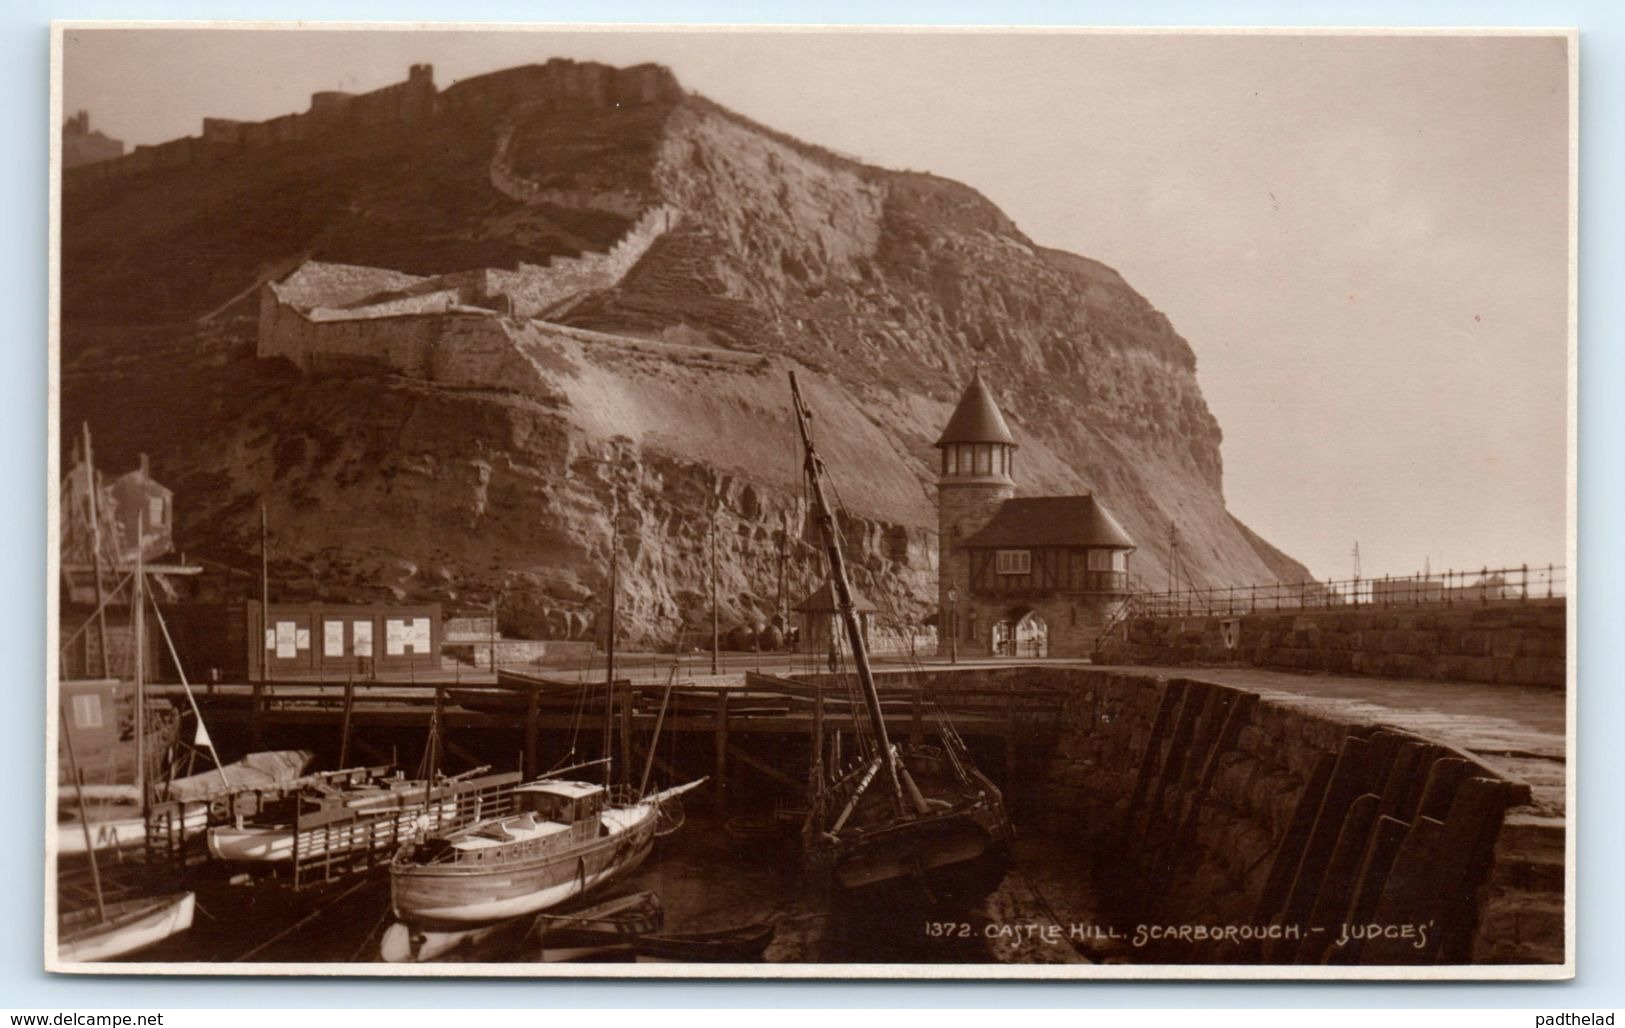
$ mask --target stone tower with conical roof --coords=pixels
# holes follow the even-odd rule
[[[1004,502],[1015,495],[1013,475],[1014,451],[1018,447],[979,369],[973,376],[936,445],[941,454],[938,507],[939,517],[939,587],[940,637],[946,640],[950,631],[963,639],[970,627],[964,612],[969,601],[970,572],[968,555],[958,547],[959,542],[985,527]]]

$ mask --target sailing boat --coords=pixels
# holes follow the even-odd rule
[[[95,905],[67,910],[59,878],[59,905],[57,931],[57,959],[66,962],[88,962],[108,960],[131,954],[190,928],[193,918],[196,896],[190,891],[164,892],[110,901],[90,834],[90,822],[84,806],[84,792],[81,787],[77,794]],[[143,816],[150,803],[149,767],[145,751],[145,690],[144,645],[145,565],[138,549],[132,588],[136,759],[137,777]],[[77,785],[83,782],[73,750],[72,734],[67,731],[64,715],[62,738]]]
[[[655,837],[675,830],[682,823],[677,798],[704,783],[704,778],[650,794],[645,792],[665,709],[657,721],[642,782],[634,793],[630,777],[630,695],[621,720],[622,783],[612,791],[613,766],[610,756],[614,735],[619,529],[619,495],[613,500],[604,736],[603,784],[565,779],[560,772],[517,787],[513,793],[515,811],[401,847],[391,865],[391,904],[400,923],[385,933],[385,952],[397,959],[420,959],[422,954],[450,948],[458,936],[500,922],[544,911],[628,875],[651,854]]]
[[[870,732],[864,763],[831,784],[821,766],[822,755],[815,759],[813,795],[803,837],[809,863],[849,899],[866,901],[883,893],[888,903],[961,910],[982,899],[1000,883],[1009,867],[1014,835],[998,789],[975,767],[961,738],[944,719],[940,729],[942,747],[912,746],[903,751],[890,742],[833,515],[824,491],[825,468],[813,445],[810,418],[794,374],[790,373],[791,390],[804,459],[804,472],[826,556],[838,611],[849,641]]]

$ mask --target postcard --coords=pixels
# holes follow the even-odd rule
[[[1052,29],[64,22],[54,25],[49,640],[45,966],[64,973],[869,978],[1567,978],[1574,970],[1575,30]]]

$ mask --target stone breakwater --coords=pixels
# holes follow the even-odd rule
[[[1493,603],[1257,613],[1235,617],[1202,616],[1131,619],[1122,632],[1105,642],[1100,654],[1101,662],[1117,664],[1200,665],[1237,665],[1413,678],[1563,687],[1566,682],[1566,600],[1497,601]],[[1225,622],[1234,622],[1234,646],[1226,646]]]
[[[1212,963],[1379,964],[1554,963],[1563,961],[1563,820],[1531,805],[1530,788],[1488,769],[1474,757],[1351,713],[1347,718],[1307,711],[1237,688],[1183,678],[1164,680],[1105,672],[1028,669],[1031,674],[1066,674],[1073,685],[1041,774],[1038,805],[1052,830],[1071,829],[1095,857],[1099,892],[1120,907],[1113,914],[1136,923],[1192,927],[1192,932],[1164,932],[1156,959]],[[1279,926],[1280,930],[1235,939],[1226,926]]]
[[[1495,761],[1378,720],[1370,705],[1265,693],[1189,678],[1051,666],[919,671],[882,675],[885,685],[921,684],[933,691],[1008,689],[1018,697],[1062,696],[1058,718],[1052,699],[1010,710],[1025,732],[1007,763],[1005,790],[1010,807],[1050,837],[1077,848],[1079,867],[1092,867],[1102,923],[1113,927],[1091,943],[1102,959],[1139,962],[1403,965],[1417,964],[1560,963],[1564,957],[1564,821],[1562,812]]]

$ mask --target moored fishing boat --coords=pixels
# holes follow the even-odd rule
[[[537,913],[609,883],[638,867],[652,850],[662,805],[703,783],[704,778],[626,803],[612,803],[604,785],[546,778],[520,786],[513,793],[519,812],[488,820],[404,846],[391,863],[391,890],[394,913],[405,924],[429,928],[470,927]]]
[[[982,899],[1001,882],[1010,865],[1014,834],[998,788],[976,768],[961,738],[944,716],[937,717],[941,747],[913,746],[901,750],[892,744],[868,657],[867,638],[858,621],[834,514],[824,493],[825,468],[813,445],[811,419],[792,371],[790,381],[808,491],[827,559],[829,579],[856,670],[856,688],[868,724],[858,738],[864,761],[831,783],[819,755],[815,760],[809,813],[802,832],[808,863],[827,878],[853,910],[870,909],[876,904],[961,910]]]

